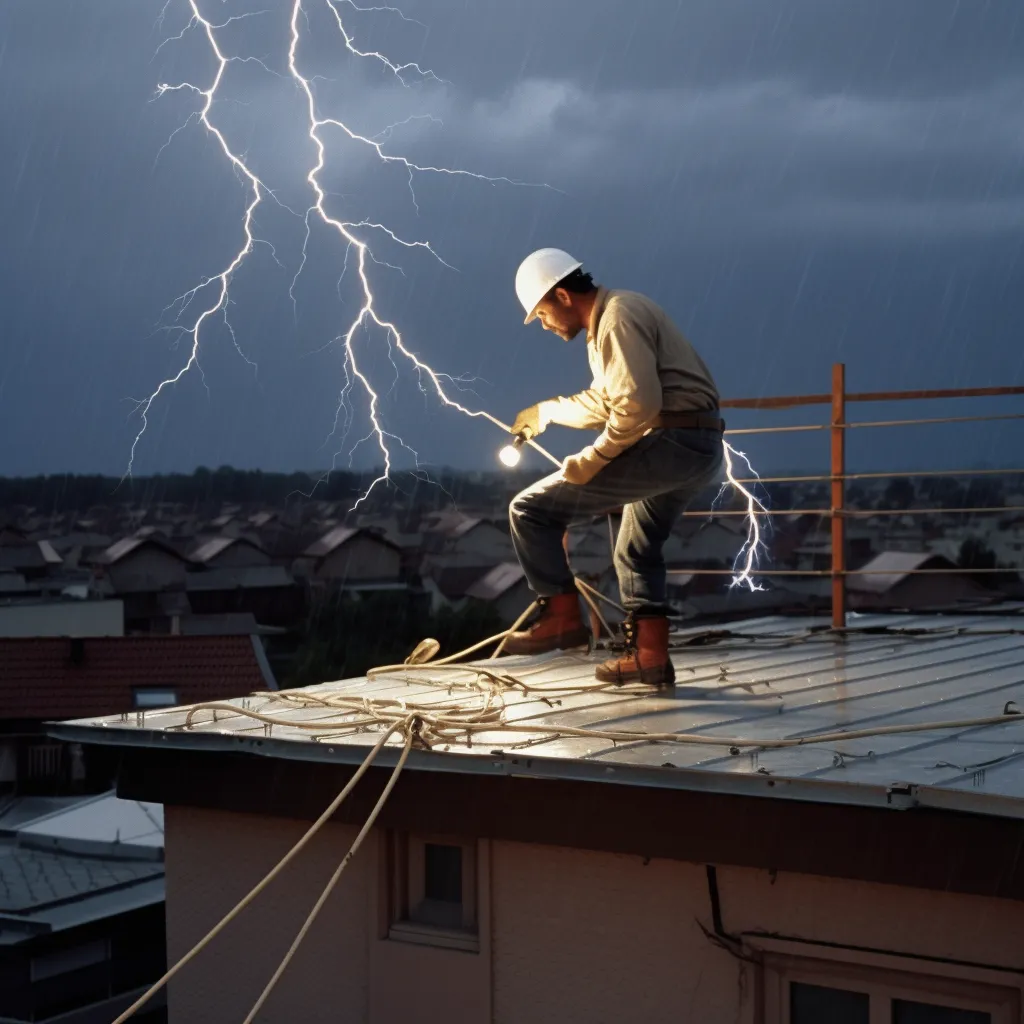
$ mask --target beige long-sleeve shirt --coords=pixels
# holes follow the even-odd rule
[[[610,460],[637,442],[648,430],[661,411],[710,411],[718,408],[719,394],[709,370],[688,340],[658,305],[639,293],[599,288],[588,328],[587,349],[593,382],[590,388],[571,396],[554,398],[540,403],[545,422],[586,429],[602,430],[592,447],[601,460]]]

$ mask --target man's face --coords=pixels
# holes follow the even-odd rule
[[[536,309],[536,314],[544,329],[556,334],[565,341],[571,341],[584,327],[583,319],[575,305],[572,294],[564,289],[559,288],[544,298]]]

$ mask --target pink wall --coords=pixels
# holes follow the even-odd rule
[[[705,866],[518,843],[481,843],[480,953],[417,946],[382,938],[380,851],[373,836],[351,866],[261,1017],[260,1022],[445,1022],[449,1024],[755,1023],[756,970],[708,940],[696,922],[712,925]],[[1018,903],[858,883],[722,867],[718,874],[724,924],[729,931],[765,930],[814,942],[845,944],[1008,967],[1024,968],[1024,911]],[[241,1020],[260,992],[353,835],[354,829],[329,825],[300,860],[170,986],[172,1024]],[[249,816],[167,808],[168,929],[171,957],[181,953],[262,875],[303,831],[302,824]]]
[[[169,984],[170,1019],[177,1024],[222,1024],[243,1020],[289,946],[296,932],[354,837],[356,828],[328,824],[293,864],[202,953]],[[309,826],[299,822],[167,807],[165,816],[168,958],[172,963],[258,882]],[[367,920],[374,861],[362,855],[354,859],[259,1018],[261,1023],[300,1024],[366,1020],[368,997]]]
[[[746,1021],[738,961],[706,940],[694,920],[709,921],[704,867],[657,860],[644,866],[642,858],[502,842],[494,851],[494,1021],[498,1024],[598,1024],[604,1022],[668,1024]]]

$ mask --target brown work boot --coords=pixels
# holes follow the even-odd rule
[[[597,667],[595,675],[599,681],[621,684],[638,682],[656,687],[673,687],[675,682],[674,668],[668,653],[668,641],[669,623],[667,617],[646,617],[633,620],[630,616],[623,624],[626,640],[626,648],[621,657],[608,660]]]
[[[539,613],[536,619],[528,628],[511,633],[505,642],[504,651],[510,654],[536,654],[588,644],[590,633],[582,621],[577,594],[573,593],[538,599]]]

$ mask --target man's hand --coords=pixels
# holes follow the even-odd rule
[[[562,466],[562,475],[566,482],[575,485],[583,485],[590,482],[609,461],[598,454],[592,446],[588,446],[576,455],[566,457]]]
[[[548,424],[542,409],[543,403],[539,403],[524,409],[518,413],[510,429],[513,434],[524,434],[528,439],[537,436],[545,430]]]

